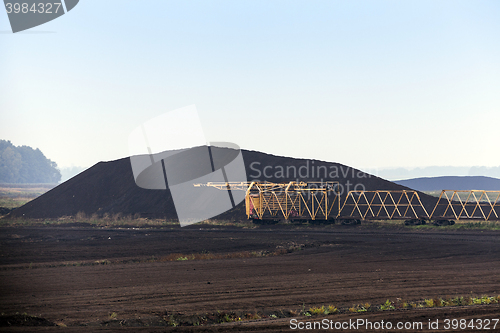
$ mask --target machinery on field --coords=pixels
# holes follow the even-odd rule
[[[433,221],[437,225],[449,225],[461,220],[478,220],[483,221],[500,220],[500,191],[482,191],[478,190],[466,191],[456,191],[443,190],[432,211],[427,209],[422,202],[418,192],[413,190],[379,190],[373,191],[359,190],[349,191],[342,202],[339,183],[335,181],[325,182],[303,182],[293,181],[286,183],[278,183],[253,181],[251,182],[211,182],[203,184],[194,184],[194,186],[214,187],[220,190],[237,190],[246,191],[245,198],[246,215],[256,223],[274,223],[281,220],[317,223],[327,223],[358,224],[365,220],[405,220],[405,224],[410,225],[425,224],[429,221]]]
[[[338,182],[298,182],[280,183],[260,182],[255,181],[251,182],[231,183],[217,183],[195,184],[195,186],[207,186],[216,188],[222,190],[228,189],[233,190],[242,190],[246,191],[245,200],[247,218],[252,219],[256,222],[261,221],[269,221],[276,222],[280,220],[302,220],[306,221],[329,220],[334,220],[338,217],[340,210],[340,197],[338,191]]]
[[[281,219],[290,220],[308,220],[312,221],[321,220],[333,220],[338,216],[340,209],[340,197],[338,194],[338,182],[309,182],[269,183],[251,182],[248,187],[245,199],[247,217],[256,220],[277,220]]]

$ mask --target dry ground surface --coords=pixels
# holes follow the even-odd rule
[[[457,307],[447,307],[352,313],[347,312],[319,317],[302,317],[300,309],[331,304],[344,309],[356,304],[382,304],[388,299],[397,302],[422,300],[426,298],[500,294],[500,233],[493,231],[453,231],[361,226],[344,226],[305,228],[286,226],[262,226],[254,230],[195,225],[183,228],[101,228],[70,224],[63,226],[0,227],[0,311],[3,315],[3,331],[63,331],[74,332],[101,331],[154,332],[176,331],[180,332],[289,331],[291,318],[307,321],[326,319],[336,322],[361,319],[376,321],[423,321],[426,333],[428,320],[440,320],[440,333],[445,319],[491,319],[500,317],[499,304]],[[212,317],[222,313],[241,316],[259,314],[262,319],[198,326],[162,327],[171,319]],[[5,326],[6,321],[20,320],[22,313],[42,318],[60,326]],[[189,259],[191,254],[219,254],[216,260],[173,260],[176,253]],[[293,249],[290,253],[267,255],[279,249]],[[240,253],[242,258],[221,258],[228,253]]]

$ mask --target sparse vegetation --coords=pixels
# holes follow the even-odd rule
[[[341,313],[357,313],[371,311],[391,311],[399,309],[432,308],[442,306],[460,306],[500,304],[500,295],[495,296],[483,295],[478,297],[470,296],[459,296],[452,298],[447,297],[443,298],[439,297],[429,298],[414,302],[402,301],[399,297],[395,302],[388,299],[382,304],[378,306],[373,306],[369,303],[361,304],[346,308],[338,308],[333,305],[323,305],[310,307],[308,311],[305,311],[305,304],[301,304],[301,309],[289,310],[279,310],[265,313],[261,312],[249,312],[217,311],[212,313],[194,314],[190,315],[179,313],[160,314],[156,319],[152,318],[145,320],[138,320],[128,319],[118,320],[118,314],[114,312],[109,313],[107,320],[100,323],[103,326],[108,326],[114,324],[121,326],[138,326],[169,326],[173,327],[180,326],[197,326],[211,324],[216,324],[251,320],[268,319],[287,318],[301,316],[309,317],[312,316],[324,316],[333,315]],[[42,318],[30,316],[25,313],[21,314],[9,315],[2,313],[0,319],[5,318],[17,323],[22,326],[24,322],[33,321],[46,323],[46,325],[55,325],[66,327],[66,325],[60,322],[54,324],[49,322]]]
[[[435,226],[431,224],[422,225],[414,226],[406,226],[407,228],[416,229],[423,229],[423,230],[427,229],[448,230],[500,230],[500,221],[483,221],[481,222],[458,222],[453,225],[443,226]]]
[[[314,307],[310,308],[309,311],[312,315],[326,315],[336,313],[338,310],[335,306],[331,305],[327,305],[329,306]]]
[[[88,215],[83,212],[79,212],[74,216],[66,216],[54,219],[24,219],[20,218],[12,219],[0,219],[0,226],[17,226],[64,225],[70,223],[84,223],[90,226],[108,228],[125,227],[148,228],[174,228],[179,227],[179,222],[174,220],[157,219],[141,217],[139,214],[131,215],[125,215],[121,213],[113,214],[105,214],[101,217],[96,214]],[[455,230],[500,230],[500,221],[464,222],[459,222],[453,225],[443,226],[436,226],[431,223],[423,225],[406,226],[403,220],[375,220],[356,226],[356,228],[403,228],[413,230],[442,230],[446,231]],[[213,226],[236,227],[246,229],[254,229],[259,227],[249,220],[244,219],[240,220],[227,220],[211,219],[196,224],[196,226],[203,227]],[[2,206],[1,202],[2,198],[0,194],[0,207],[17,206],[33,199],[23,197],[13,199]],[[336,224],[318,226],[314,225],[305,224],[300,226],[292,225],[287,226],[291,228],[303,227],[314,228],[335,228]]]
[[[17,208],[23,205],[41,195],[49,190],[55,186],[48,184],[5,184],[0,186],[0,207],[12,209]]]
[[[369,303],[364,303],[366,304],[357,305],[353,305],[353,306],[349,308],[349,312],[366,312],[371,310],[371,304]]]
[[[500,230],[500,221],[484,221],[470,222],[462,221],[456,222],[452,225],[437,226],[430,222],[422,225],[405,225],[405,220],[376,220],[374,221],[366,222],[357,228],[367,227],[392,228],[403,228],[413,230],[442,230],[446,231],[455,230]]]
[[[380,307],[381,310],[384,311],[390,310],[394,310],[395,308],[392,302],[388,299],[387,300],[384,304],[383,303]]]
[[[424,302],[427,308],[428,307],[434,307],[435,305],[434,300],[432,299],[425,299]]]
[[[410,309],[431,307],[448,306],[481,305],[500,303],[500,295],[496,296],[490,296],[485,295],[478,297],[467,296],[469,297],[458,296],[454,298],[444,298],[436,297],[414,302],[403,301],[399,298],[395,301],[388,300],[379,306],[373,306],[369,303],[361,304],[346,308],[338,308],[333,305],[324,305],[311,307],[306,312],[304,303],[300,309],[285,311],[281,310],[266,314],[257,312],[238,313],[217,311],[216,313],[209,313],[201,315],[188,316],[176,315],[170,315],[167,321],[169,326],[190,325],[202,325],[216,323],[262,319],[268,318],[272,319],[288,317],[305,316],[305,317],[334,315],[340,313],[357,313],[371,311],[392,311],[398,309]]]
[[[211,253],[207,251],[203,251],[199,253],[184,254],[180,253],[174,253],[164,256],[157,257],[153,256],[142,259],[128,259],[124,260],[114,259],[104,259],[92,261],[84,261],[62,262],[58,264],[51,263],[49,264],[35,264],[31,263],[19,268],[33,269],[41,267],[51,267],[74,266],[78,267],[83,266],[88,266],[133,263],[156,262],[166,262],[170,261],[177,262],[192,260],[207,260],[224,259],[247,258],[256,258],[282,255],[301,250],[306,246],[303,244],[298,244],[294,242],[281,245],[278,245],[275,251],[260,250],[256,251],[243,251],[224,253]]]
[[[94,227],[114,228],[118,227],[155,228],[171,228],[180,227],[179,222],[175,220],[171,220],[148,218],[141,217],[139,214],[129,215],[125,215],[121,213],[113,214],[104,213],[101,217],[96,214],[88,215],[83,212],[79,212],[74,216],[67,216],[51,219],[25,219],[21,218],[7,219],[0,220],[0,226],[38,226],[42,225],[51,226],[63,225],[71,223],[84,223]],[[248,220],[222,220],[214,219],[197,223],[196,226],[215,226],[236,227],[246,229],[252,229],[258,227]],[[22,204],[12,204],[14,209]],[[34,198],[32,198],[23,203],[23,204]],[[0,207],[8,207],[0,205]]]

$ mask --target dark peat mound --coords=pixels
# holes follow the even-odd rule
[[[65,216],[74,216],[81,211],[88,216],[95,214],[100,217],[107,215],[111,216],[116,214],[173,220],[177,219],[175,207],[169,189],[163,190],[143,189],[136,185],[129,157],[107,162],[100,162],[28,203],[12,211],[6,218],[57,218]],[[255,151],[241,150],[246,170],[248,180],[257,179],[261,181],[278,182],[285,182],[298,180],[305,181],[338,181],[342,186],[344,195],[350,190],[358,189],[371,190],[408,190],[408,188],[342,164],[322,161],[278,156]],[[244,201],[233,209],[221,214],[218,218],[229,219],[241,219],[245,217]],[[423,193],[419,193],[421,200],[426,207],[433,207],[437,199]]]

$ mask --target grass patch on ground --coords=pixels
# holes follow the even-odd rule
[[[150,227],[154,228],[173,227],[180,227],[179,221],[154,218],[145,218],[140,216],[140,214],[130,215],[125,215],[120,213],[112,214],[105,213],[101,216],[95,214],[87,215],[81,211],[74,216],[66,216],[58,218],[42,219],[25,219],[21,218],[5,219],[0,219],[0,226],[43,226],[77,224],[86,224],[92,227],[108,227],[112,228],[129,227],[145,228]],[[249,220],[226,220],[212,219],[196,223],[197,226],[203,225],[206,226],[227,226],[245,228],[256,228],[258,227]]]
[[[423,225],[405,225],[405,220],[372,220],[362,222],[362,224],[356,227],[373,226],[381,228],[387,227],[390,228],[403,228],[411,230],[443,230],[447,231],[454,230],[500,230],[500,221],[477,221],[471,222],[461,221],[457,222],[453,225],[449,225],[441,226],[434,225],[432,221],[427,221],[427,223]]]
[[[50,184],[0,184],[0,207],[4,207],[10,209],[19,207],[45,193],[55,186]]]
[[[95,217],[83,218],[67,216],[58,218],[40,219],[32,219],[14,218],[10,219],[2,218],[0,221],[0,226],[16,227],[17,226],[55,226],[76,224],[74,226],[80,226],[84,224],[90,227],[107,227],[111,228],[116,227],[116,228],[127,227],[170,227],[179,226],[179,222],[162,219],[152,219],[136,217],[136,218],[127,216],[123,217],[116,215],[114,216]]]
[[[0,197],[0,207],[4,207],[10,209],[17,208],[25,204],[34,199],[35,198],[25,197],[17,197],[13,198],[5,197]]]
[[[500,295],[494,296],[485,295],[479,296],[474,296],[441,297],[437,297],[415,301],[406,301],[400,298],[393,300],[387,299],[384,303],[377,305],[373,305],[369,303],[359,304],[355,304],[350,307],[337,307],[333,305],[324,305],[311,307],[306,312],[304,303],[302,309],[289,311],[291,314],[302,315],[307,317],[333,314],[348,313],[373,312],[382,311],[390,311],[410,309],[441,307],[469,306],[480,305],[500,304]]]
[[[149,218],[141,217],[140,214],[130,215],[125,215],[121,213],[112,214],[106,213],[102,215],[93,214],[89,216],[82,212],[80,212],[73,216],[66,216],[58,218],[46,219],[24,219],[20,218],[10,219],[0,219],[0,226],[29,226],[52,225],[65,225],[73,223],[82,223],[97,227],[150,227],[154,228],[173,227],[180,227],[179,221],[173,220],[169,220],[154,218]],[[471,222],[459,221],[453,225],[441,226],[436,226],[430,221],[423,225],[405,225],[405,220],[398,220],[372,220],[364,221],[359,225],[345,226],[341,226],[337,223],[312,224],[306,223],[300,224],[279,222],[279,226],[287,226],[291,228],[312,228],[316,229],[327,228],[351,227],[358,228],[393,228],[413,230],[442,230],[446,231],[455,230],[500,230],[500,221],[477,221]],[[272,228],[272,225],[258,225],[249,220],[243,218],[241,219],[211,219],[196,223],[195,226],[216,226],[235,227],[247,229],[255,229],[263,226]],[[12,200],[26,200],[21,198],[12,198]],[[2,207],[1,201],[0,197],[0,207]]]
[[[432,224],[421,225],[415,226],[404,226],[411,229],[417,229],[417,230],[421,229],[426,230],[424,229],[455,230],[500,230],[500,221],[482,221],[480,222],[457,222],[453,225],[441,226],[436,226]]]

